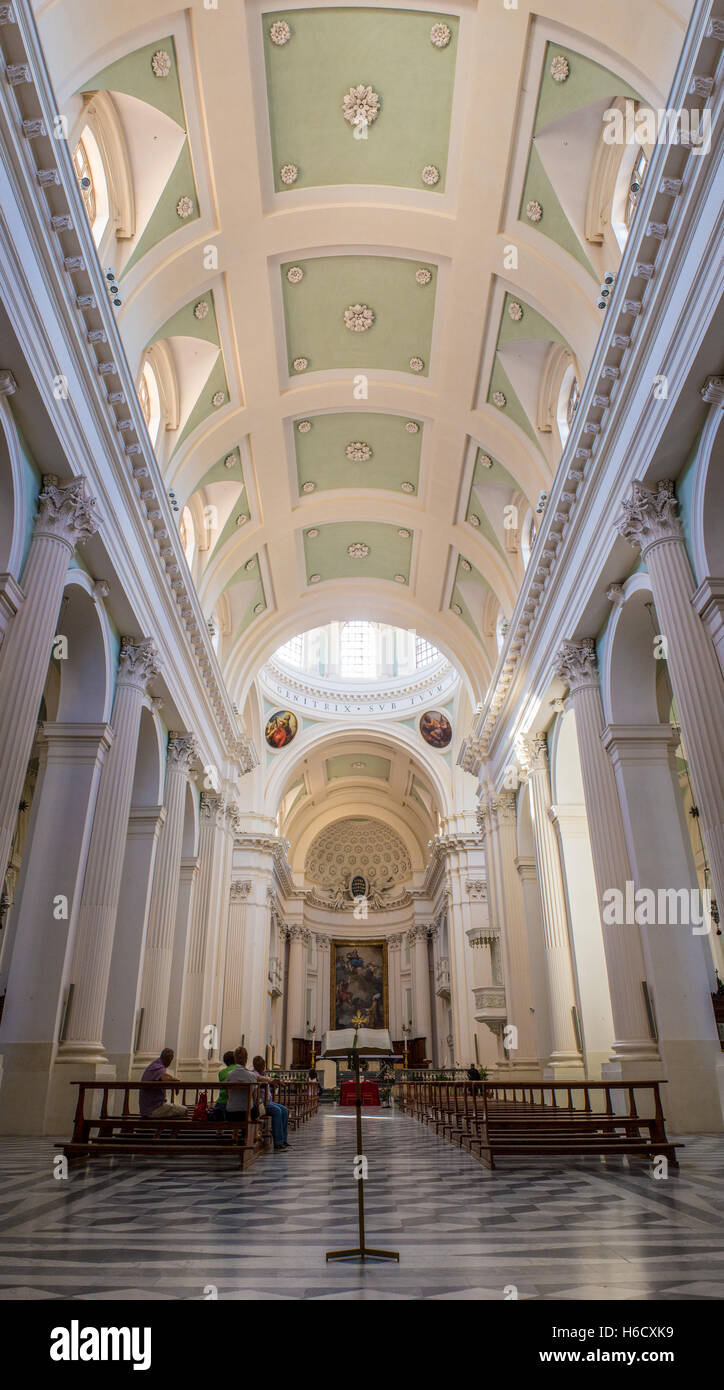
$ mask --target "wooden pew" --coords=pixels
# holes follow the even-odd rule
[[[146,1118],[130,1111],[130,1093],[152,1086],[158,1090],[158,1083],[77,1081],[70,1083],[79,1087],[73,1132],[70,1141],[57,1145],[71,1162],[97,1154],[114,1155],[131,1153],[154,1157],[164,1155],[233,1155],[238,1158],[240,1169],[247,1169],[263,1151],[267,1143],[268,1124],[251,1119],[251,1108],[258,1103],[258,1087],[248,1082],[227,1082],[224,1089],[246,1091],[246,1117],[238,1120],[193,1120],[190,1113],[187,1118]],[[216,1083],[200,1082],[179,1087],[181,1104],[193,1109],[201,1091],[212,1097],[222,1088]],[[87,1113],[89,1093],[102,1092],[101,1104],[96,1114]],[[122,1098],[120,1113],[116,1114],[109,1108],[110,1096]]]
[[[672,1166],[678,1166],[675,1147],[666,1136],[659,1081],[621,1082],[588,1081],[553,1083],[523,1083],[452,1081],[406,1081],[400,1084],[400,1109],[434,1128],[436,1133],[477,1155],[488,1168],[495,1168],[495,1156],[622,1155],[652,1159],[664,1155]],[[647,1115],[638,1113],[642,1097],[646,1098]]]

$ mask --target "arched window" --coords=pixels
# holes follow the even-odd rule
[[[625,248],[644,182],[648,165],[653,149],[653,145],[637,142],[625,146],[616,179],[611,209],[611,227],[621,252]]]
[[[180,529],[180,536],[182,545],[187,562],[190,570],[192,568],[195,551],[195,532],[193,518],[190,509],[185,506],[181,514]]]
[[[108,187],[104,165],[98,143],[90,127],[86,125],[83,130],[73,153],[73,162],[91,229],[96,246],[99,246],[109,220],[110,210]]]
[[[580,390],[574,365],[570,364],[564,373],[561,383],[556,413],[558,430],[562,445],[565,444],[573,422],[580,397]]]
[[[434,646],[421,636],[416,635],[416,666],[418,669],[428,665],[440,659],[440,653]]]
[[[377,670],[377,647],[375,631],[372,624],[362,621],[351,621],[344,623],[341,634],[340,673],[344,676],[373,677]]]
[[[144,363],[138,386],[138,394],[152,445],[155,447],[161,423],[161,407],[160,394],[157,377],[150,363],[147,359]]]
[[[535,538],[535,519],[532,509],[529,509],[524,519],[521,534],[521,551],[524,567],[528,565],[532,551]]]

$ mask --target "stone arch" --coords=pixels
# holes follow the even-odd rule
[[[189,779],[186,788],[184,810],[184,821],[182,839],[182,859],[190,858],[196,855],[198,847],[199,817],[199,802],[192,783]]]
[[[92,581],[82,570],[70,570],[67,579],[56,631],[67,640],[67,656],[51,657],[51,665],[56,664],[59,678],[56,694],[55,721],[65,723],[92,723],[107,722],[111,713],[114,685],[115,645],[102,602],[94,596]],[[57,644],[58,652],[66,649]]]
[[[165,753],[166,735],[157,717],[149,705],[144,704],[141,713],[132,796],[132,806],[158,806],[162,804],[165,772]]]
[[[713,408],[702,433],[692,499],[691,529],[694,572],[698,584],[708,576],[719,577],[724,576],[724,529],[721,524],[721,517],[724,511],[724,469],[721,465],[722,439],[724,432],[724,413],[718,408]]]
[[[7,401],[0,396],[0,574],[10,574],[18,581],[26,545],[26,521],[31,504],[27,471],[24,467],[17,430]]]
[[[657,671],[653,644],[659,628],[652,605],[653,599],[648,573],[640,572],[631,576],[624,586],[624,602],[615,606],[605,636],[601,681],[604,709],[607,722],[622,725],[645,725],[659,722],[656,687]]]

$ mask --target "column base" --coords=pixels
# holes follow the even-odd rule
[[[553,1055],[545,1061],[543,1068],[543,1080],[549,1080],[562,1081],[578,1079],[584,1079],[586,1075],[583,1059],[580,1055],[575,1053],[565,1054],[558,1053]]]
[[[104,1057],[103,1061],[83,1061],[58,1055],[49,1082],[45,1133],[71,1136],[79,1090],[70,1082],[79,1081],[116,1081],[116,1068]]]
[[[694,1133],[721,1133],[724,1129],[724,1055],[717,1040],[673,1041],[662,1042],[665,1074],[668,1084],[661,1087],[662,1104],[669,1133],[681,1134]]]
[[[53,1047],[52,1043],[6,1042],[2,1049],[2,1083],[0,1089],[0,1135],[35,1136],[55,1132],[46,1125],[46,1111],[52,1065]]]

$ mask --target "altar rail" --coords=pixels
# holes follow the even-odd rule
[[[258,1106],[260,1085],[247,1082],[226,1082],[223,1090],[245,1092],[245,1115],[237,1119],[216,1120],[208,1119],[144,1117],[131,1110],[131,1093],[150,1088],[158,1090],[159,1082],[103,1082],[83,1080],[69,1083],[79,1088],[71,1140],[57,1146],[71,1162],[95,1155],[139,1154],[150,1157],[161,1155],[235,1155],[242,1169],[247,1168],[270,1144],[270,1120],[268,1115],[253,1119],[253,1107]],[[316,1113],[318,1106],[318,1088],[315,1081],[285,1081],[274,1088],[275,1098],[289,1109],[290,1127],[295,1129]],[[198,1082],[163,1088],[173,1092],[174,1102],[193,1109],[202,1093],[206,1093],[209,1109],[222,1088],[219,1083]]]
[[[495,1156],[602,1155],[626,1155],[653,1159],[664,1156],[672,1166],[677,1166],[676,1146],[667,1139],[663,1112],[658,1081],[616,1082],[583,1080],[555,1083],[405,1081],[401,1082],[397,1096],[399,1107],[446,1138],[476,1155],[490,1169],[495,1168]]]

